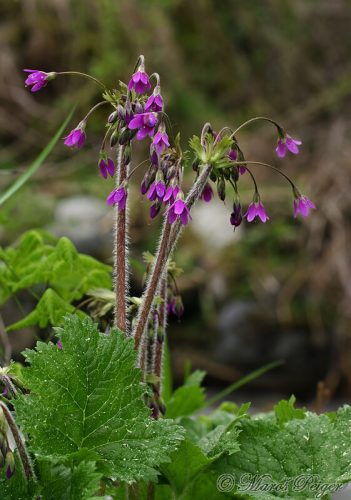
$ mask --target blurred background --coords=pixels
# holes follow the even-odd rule
[[[267,224],[244,224],[234,233],[229,221],[232,201],[199,203],[193,214],[193,221],[184,233],[175,260],[185,271],[178,283],[186,309],[181,323],[171,319],[169,336],[176,383],[180,383],[186,360],[195,368],[206,369],[208,389],[213,392],[269,362],[284,359],[285,364],[246,387],[237,397],[256,400],[262,407],[294,392],[299,400],[317,408],[329,402],[349,401],[351,390],[351,307],[350,212],[351,144],[349,137],[351,117],[351,2],[347,0],[249,0],[191,0],[8,0],[0,2],[0,108],[0,191],[6,189],[46,145],[74,104],[78,105],[68,131],[76,125],[99,98],[99,88],[85,79],[62,76],[35,95],[25,89],[22,68],[35,68],[47,71],[78,70],[95,76],[113,88],[119,80],[128,81],[138,55],[144,53],[148,72],[159,71],[167,111],[175,131],[180,130],[184,149],[191,134],[199,134],[206,120],[217,130],[226,125],[233,127],[256,115],[271,116],[284,125],[291,135],[302,140],[301,155],[280,160],[275,156],[276,132],[268,125],[253,125],[240,132],[239,141],[248,159],[272,162],[297,181],[298,185],[319,207],[307,220],[293,220],[291,190],[281,177],[260,167],[253,167],[270,220]],[[102,108],[88,124],[88,146],[78,153],[66,150],[61,142],[28,184],[3,205],[0,214],[0,245],[11,244],[26,229],[41,227],[71,238],[80,250],[110,263],[112,215],[103,202],[113,185],[97,177],[97,160],[107,114]],[[149,222],[147,203],[139,196],[137,179],[134,185],[131,233],[134,243],[132,257],[140,261],[142,250],[155,251],[159,221]],[[32,343],[32,332],[11,333],[16,353]],[[246,206],[252,199],[252,187],[245,175],[240,180],[241,199]],[[22,316],[13,304],[7,304],[2,314],[8,324]],[[141,292],[141,275],[136,271],[132,279],[133,293]],[[147,150],[137,144],[136,163],[145,157]],[[185,183],[189,186],[194,173],[189,169]]]

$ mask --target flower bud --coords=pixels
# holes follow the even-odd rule
[[[150,215],[151,219],[155,218],[158,214],[160,211],[161,207],[161,203],[157,202],[151,206],[150,209]]]
[[[120,104],[117,107],[117,115],[121,120],[125,121],[126,113],[126,111],[124,107]]]
[[[162,344],[164,341],[165,335],[165,331],[163,327],[161,326],[159,326],[157,330],[157,339],[158,343]]]
[[[143,107],[141,103],[137,100],[134,104],[134,110],[135,114],[140,114],[144,112]]]
[[[214,182],[218,181],[217,180],[217,175],[213,172],[215,171],[211,171],[210,176],[210,180]]]
[[[221,200],[221,201],[225,201],[226,194],[226,190],[225,181],[223,177],[222,177],[218,180],[217,187],[217,191],[218,195]]]
[[[113,112],[109,115],[108,120],[107,120],[109,124],[115,123],[115,122],[118,118],[118,113],[119,112],[115,111]]]
[[[196,172],[200,171],[199,170],[199,163],[200,163],[198,158],[195,158],[192,163],[192,169]]]
[[[131,161],[131,149],[130,145],[126,145],[124,149],[123,158],[125,164],[128,165]]]
[[[236,182],[238,181],[239,177],[239,168],[237,166],[233,166],[230,170],[230,175],[233,181]]]
[[[5,463],[6,475],[7,479],[10,479],[13,475],[15,471],[15,462],[13,453],[10,451],[8,451],[5,458]]]
[[[110,147],[112,148],[118,143],[119,135],[119,131],[117,129],[111,134],[110,141]]]
[[[119,136],[119,140],[118,141],[120,145],[124,145],[131,140],[132,136],[129,129],[125,128],[126,129],[123,129]]]
[[[230,220],[231,225],[235,226],[234,227],[234,228],[240,226],[240,223],[241,225],[243,219],[242,212],[242,208],[240,203],[238,202],[234,202],[233,207],[233,212],[231,213]]]

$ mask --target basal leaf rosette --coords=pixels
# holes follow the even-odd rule
[[[81,450],[95,453],[108,471],[111,478],[131,483],[139,479],[155,480],[157,476],[157,466],[169,460],[169,454],[177,448],[184,431],[170,420],[153,420],[144,402],[145,386],[141,382],[141,371],[135,367],[136,357],[132,341],[124,338],[123,334],[114,329],[108,334],[100,333],[94,323],[88,318],[82,319],[76,316],[67,316],[63,327],[56,330],[61,341],[62,349],[51,343],[38,342],[35,350],[25,350],[25,356],[30,366],[24,369],[24,380],[31,393],[21,396],[16,402],[17,420],[23,430],[29,437],[29,447],[37,456],[63,461]]]

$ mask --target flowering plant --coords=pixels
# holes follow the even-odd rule
[[[118,89],[109,90],[95,78],[85,75],[103,88],[102,98],[66,137],[64,143],[70,148],[82,148],[87,140],[86,128],[92,113],[101,106],[110,107],[97,165],[100,176],[105,180],[113,177],[115,184],[105,203],[115,208],[114,257],[114,291],[110,290],[109,267],[78,253],[66,237],[53,246],[38,231],[25,235],[17,247],[2,251],[2,258],[10,272],[0,269],[6,288],[3,301],[20,289],[42,281],[50,285],[31,314],[7,330],[35,324],[55,326],[55,337],[48,343],[38,342],[35,350],[26,350],[27,367],[10,364],[0,369],[0,466],[5,472],[0,481],[3,498],[84,499],[100,498],[165,498],[200,499],[242,495],[236,485],[244,474],[254,472],[288,485],[283,498],[310,497],[314,485],[308,484],[298,490],[293,479],[307,471],[322,475],[329,486],[351,481],[350,454],[350,408],[346,407],[332,414],[319,416],[295,407],[295,398],[276,404],[273,413],[257,418],[248,416],[249,405],[223,404],[206,418],[195,413],[222,399],[222,393],[207,401],[201,384],[204,374],[197,371],[187,377],[183,386],[167,394],[164,366],[167,318],[169,314],[183,315],[183,304],[175,283],[179,272],[171,258],[183,228],[191,221],[191,208],[200,200],[210,204],[216,190],[221,201],[230,198],[233,208],[228,222],[236,229],[246,220],[249,224],[258,218],[263,224],[269,220],[253,170],[256,166],[272,169],[288,182],[292,190],[294,215],[306,217],[314,205],[281,169],[263,162],[246,159],[239,141],[240,131],[255,121],[264,121],[273,125],[277,132],[277,154],[281,159],[289,152],[297,155],[301,141],[291,138],[275,120],[258,116],[233,129],[227,126],[216,132],[208,122],[203,126],[201,134],[190,139],[195,177],[189,190],[185,192],[183,180],[187,157],[180,144],[180,137],[172,131],[162,95],[159,75],[146,73],[144,57],[140,56],[128,84],[121,83]],[[144,292],[140,298],[129,296],[128,233],[129,187],[135,172],[146,165],[139,191],[150,201],[150,217],[163,216],[163,222],[156,256],[144,255],[149,268]],[[93,308],[100,303],[100,313],[91,314],[97,319],[113,309],[113,324],[105,324],[102,333],[86,314],[73,314],[72,302],[91,292]],[[30,73],[25,82],[35,93],[64,73],[24,70]],[[243,209],[240,198],[240,180],[243,175],[251,177],[253,187],[252,203]],[[150,156],[139,165],[133,165],[133,141],[148,141]],[[325,457],[329,452],[336,455],[333,466],[326,464]],[[254,491],[248,491],[247,498],[264,498]],[[28,253],[35,265],[28,269]],[[10,271],[16,266],[16,282]],[[229,486],[222,476],[233,478]]]

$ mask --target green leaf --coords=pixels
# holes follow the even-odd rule
[[[166,418],[173,418],[190,415],[204,406],[205,397],[204,390],[200,385],[205,374],[205,372],[200,371],[196,371],[188,377],[184,385],[175,390],[173,394],[167,403],[166,414]]]
[[[72,464],[71,468],[61,464],[53,464],[48,461],[41,461],[39,464],[39,473],[41,480],[42,487],[41,492],[41,498],[44,500],[92,500],[99,489],[100,485],[99,482],[101,478],[102,474],[96,471],[96,466],[95,462],[91,462],[83,461],[78,464]]]
[[[24,369],[23,374],[26,385],[31,390],[30,394],[21,396],[16,402],[17,419],[24,431],[30,435],[30,447],[39,456],[46,456],[61,460],[81,450],[94,451],[109,470],[111,477],[131,483],[136,480],[155,480],[157,475],[156,467],[169,459],[169,454],[176,449],[185,431],[168,420],[153,420],[144,402],[146,386],[141,383],[141,371],[135,368],[136,356],[132,340],[126,339],[122,333],[113,329],[109,335],[100,333],[89,317],[82,320],[75,315],[65,318],[63,329],[56,329],[63,345],[62,351],[51,343],[38,342],[35,350],[26,350],[25,355],[30,367]]]
[[[42,296],[34,310],[23,319],[7,327],[7,330],[10,331],[31,326],[38,325],[43,328],[49,325],[49,324],[58,326],[62,323],[64,316],[68,313],[74,313],[75,307],[63,299],[52,289],[47,289]],[[85,313],[79,312],[81,316]]]
[[[54,136],[28,169],[0,196],[0,206],[20,189],[40,167],[46,159],[58,141],[61,137],[65,128],[72,116],[74,112],[75,108],[73,108],[68,115]]]
[[[206,466],[211,463],[210,459],[202,452],[200,448],[188,440],[184,440],[181,444],[178,450],[171,455],[171,462],[162,466],[161,468],[163,473],[166,477],[171,485],[172,489],[178,494],[181,494],[186,487],[191,483],[197,473]]]
[[[280,401],[274,408],[276,419],[279,424],[283,424],[290,420],[295,419],[301,419],[305,418],[306,413],[306,409],[295,409],[294,404],[295,406],[296,399],[293,394],[288,401],[284,400]]]
[[[315,493],[307,482],[303,491],[295,491],[293,479],[302,475],[318,476],[322,484],[343,484],[351,481],[351,425],[351,407],[344,407],[337,412],[334,423],[325,415],[316,415],[308,412],[304,419],[297,419],[289,420],[283,425],[271,420],[260,419],[242,420],[239,438],[240,451],[230,456],[226,455],[221,457],[214,465],[214,469],[218,475],[225,474],[231,474],[235,480],[236,486],[248,474],[271,477],[273,482],[281,484],[285,482],[289,485],[289,492],[271,495],[262,491],[246,491],[247,498],[257,499],[290,498],[294,499],[303,498],[315,498]]]

